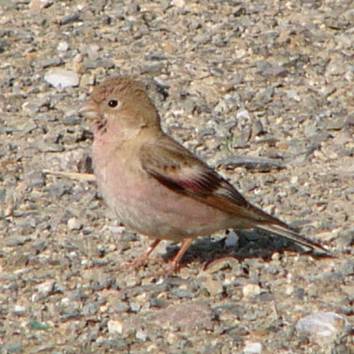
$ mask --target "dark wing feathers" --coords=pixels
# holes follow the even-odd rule
[[[198,159],[182,146],[168,137],[163,136],[157,143],[143,146],[140,152],[141,156],[142,165],[146,172],[147,172],[165,186],[177,192],[191,197],[211,206],[230,214],[233,214],[251,221],[275,223],[285,227],[286,224],[271,216],[249,203],[234,187],[212,169],[203,162]]]

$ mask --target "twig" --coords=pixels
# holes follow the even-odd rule
[[[75,180],[83,181],[87,181],[89,182],[97,180],[93,174],[82,173],[68,172],[57,171],[43,170],[43,173],[56,176],[63,177]]]

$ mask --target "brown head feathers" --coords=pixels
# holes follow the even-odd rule
[[[129,77],[113,77],[108,79],[94,89],[91,96],[92,100],[102,109],[108,112],[116,113],[116,115],[129,119],[132,123],[136,122],[138,125],[145,124],[150,126],[153,125],[159,125],[159,118],[158,113],[153,103],[146,92],[146,88],[144,84]]]
[[[107,98],[115,95],[124,96],[128,95],[132,93],[140,97],[145,95],[145,86],[140,82],[133,79],[134,78],[126,77],[115,76],[110,78],[106,80],[102,83],[95,87],[91,95],[91,99],[98,104],[102,103]]]

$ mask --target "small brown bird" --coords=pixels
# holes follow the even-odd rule
[[[176,270],[184,254],[190,246],[194,238],[207,235],[227,228],[244,229],[255,228],[265,230],[311,248],[326,251],[321,245],[300,235],[283,222],[249,203],[233,186],[206,164],[161,130],[159,115],[154,105],[147,95],[143,84],[126,77],[114,77],[105,81],[94,89],[90,99],[79,112],[91,120],[94,137],[93,148],[93,165],[99,189],[108,205],[125,226],[154,240],[145,253],[135,261],[135,265],[143,264],[162,238],[182,242],[181,248],[170,264],[170,270]]]

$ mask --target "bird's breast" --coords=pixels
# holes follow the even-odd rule
[[[93,151],[94,168],[99,190],[108,205],[115,213],[118,219],[126,226],[139,233],[155,238],[161,238],[179,241],[185,237],[194,237],[208,234],[227,227],[229,217],[220,211],[198,201],[175,192],[162,185],[155,179],[147,174],[137,163],[137,157],[116,151],[103,153],[99,148]]]

